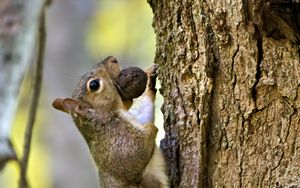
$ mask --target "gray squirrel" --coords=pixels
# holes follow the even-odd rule
[[[150,67],[145,72],[146,79],[142,78],[142,74],[138,73],[132,76],[133,71],[128,74],[121,74],[120,68],[117,60],[113,57],[109,57],[97,65],[81,79],[73,93],[72,98],[58,98],[53,101],[53,107],[71,115],[77,127],[87,143],[92,156],[99,170],[99,174],[100,186],[104,188],[112,187],[117,188],[138,188],[165,188],[169,187],[165,166],[165,162],[159,149],[154,142],[158,131],[154,124],[154,103],[156,91],[155,86],[156,74],[157,66]],[[132,99],[142,94],[137,110],[129,110],[133,102]],[[135,88],[144,84],[140,90]]]

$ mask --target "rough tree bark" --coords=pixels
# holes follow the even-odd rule
[[[183,0],[147,0],[153,9],[154,17],[153,25],[157,39],[157,48],[155,62],[160,65],[159,78],[162,84],[161,91],[164,98],[163,108],[166,136],[160,143],[168,164],[171,187],[283,187],[293,185],[300,185],[300,85],[300,74],[299,51],[299,31],[300,27],[299,2],[295,1],[275,0],[271,1],[257,0],[222,1],[216,0],[201,1]]]

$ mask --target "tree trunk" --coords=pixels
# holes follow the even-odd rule
[[[168,171],[172,187],[282,187],[300,184],[300,85],[299,40],[300,18],[299,3],[295,1],[275,0],[266,2],[262,0],[254,1],[243,0],[239,1],[231,1],[153,0],[149,0],[154,14],[153,26],[157,37],[157,47],[155,60],[160,66],[158,76],[161,82],[161,92],[164,98],[164,104],[162,108],[164,116],[165,139],[160,143],[169,167]]]
[[[0,3],[0,171],[8,160],[16,158],[15,153],[9,140],[11,126],[15,110],[17,103],[17,99],[24,73],[30,62],[34,60],[36,51],[37,35],[39,23],[39,18],[46,0],[33,0],[25,1],[1,0]]]

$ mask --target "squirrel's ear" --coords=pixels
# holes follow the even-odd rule
[[[81,115],[84,109],[89,108],[91,108],[91,106],[82,102],[81,100],[73,98],[58,98],[53,101],[52,106],[58,110],[60,110],[67,113],[71,113],[73,112],[78,114]]]
[[[112,80],[116,80],[120,73],[120,67],[118,62],[116,58],[112,56],[107,57],[103,62],[102,60],[102,63],[104,66],[106,70],[109,74]]]
[[[70,98],[58,98],[53,101],[52,106],[58,110],[68,113],[74,112],[76,108],[78,108],[80,104],[76,99]]]

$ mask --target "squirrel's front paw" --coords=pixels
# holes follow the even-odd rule
[[[155,92],[156,92],[156,88],[155,87],[156,85],[157,71],[159,67],[159,65],[157,64],[156,64],[152,65],[153,66],[147,68],[145,71],[147,75],[148,79],[147,84],[147,88]]]

